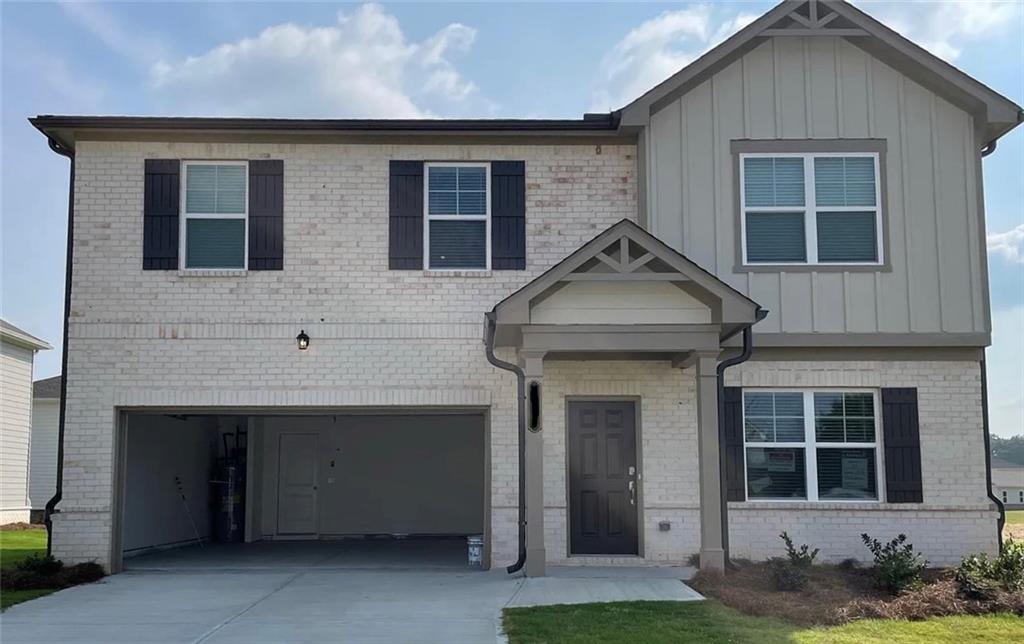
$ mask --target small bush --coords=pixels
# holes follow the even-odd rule
[[[804,544],[797,548],[787,533],[783,532],[779,537],[784,541],[786,549],[786,558],[773,558],[769,560],[770,572],[774,586],[777,590],[788,591],[801,591],[807,587],[809,580],[809,571],[819,551],[818,549],[811,550],[808,545]]]
[[[999,556],[990,560],[985,553],[965,557],[955,571],[954,578],[960,593],[967,598],[986,600],[992,599],[1000,591],[1015,593],[1024,590],[1024,543],[1008,540]]]
[[[845,558],[836,566],[840,569],[844,571],[852,571],[858,569],[860,565],[860,563],[857,559],[853,558]]]
[[[861,535],[862,540],[874,557],[873,573],[878,587],[896,595],[905,590],[921,586],[921,573],[927,565],[927,561],[922,558],[920,554],[914,552],[912,544],[908,543],[906,535],[900,534],[894,539],[884,544],[866,534]]]
[[[50,556],[40,556],[36,555],[23,560],[11,569],[0,571],[0,586],[7,590],[59,589],[99,580],[106,574],[101,566],[94,562],[84,563],[68,566]]]

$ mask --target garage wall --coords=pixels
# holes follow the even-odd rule
[[[384,416],[359,415],[331,417],[266,418],[263,422],[263,479],[262,532],[268,538],[276,533],[278,452],[280,435],[286,432],[317,433],[319,438],[318,489],[321,536],[356,534],[475,534],[484,532],[485,453],[483,416],[465,415],[400,415]]]
[[[193,417],[183,420],[161,415],[130,416],[128,420],[126,478],[123,530],[123,549],[127,551],[191,541],[195,535],[174,480],[176,475],[181,478],[188,504],[201,537],[209,537],[212,527],[210,512],[210,475],[219,436],[214,417]]]

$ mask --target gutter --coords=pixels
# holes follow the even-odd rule
[[[718,429],[719,447],[721,525],[725,565],[730,568],[730,554],[728,514],[728,498],[725,452],[723,448],[725,444],[724,407],[725,369],[746,362],[752,355],[752,325],[743,328],[743,346],[740,354],[731,358],[724,360],[717,365],[717,397],[719,425]],[[756,313],[756,319],[754,324],[762,320],[768,315],[768,311],[759,308]]]
[[[57,461],[55,495],[45,504],[44,521],[47,532],[47,556],[52,554],[53,535],[52,530],[52,515],[57,512],[56,505],[62,500],[64,453],[64,444],[66,420],[68,369],[69,327],[71,304],[72,270],[73,266],[74,204],[75,169],[75,160],[74,151],[66,147],[52,137],[48,137],[48,143],[51,150],[60,155],[69,158],[69,173],[67,236],[64,306],[59,419],[57,449]]]
[[[1003,550],[1003,540],[1002,536],[1006,518],[1006,512],[1004,504],[992,491],[992,473],[989,418],[987,376],[987,366],[984,353],[980,362],[981,376],[981,385],[984,443],[986,471],[986,492],[989,499],[995,504],[999,514],[997,522],[997,537],[1000,554]]]
[[[518,452],[518,558],[514,563],[506,568],[507,574],[514,574],[522,569],[526,560],[526,520],[525,497],[526,457],[525,375],[522,369],[515,364],[500,360],[494,355],[494,341],[496,329],[496,313],[492,311],[485,314],[486,325],[485,342],[485,349],[488,362],[498,368],[514,373],[517,378]]]

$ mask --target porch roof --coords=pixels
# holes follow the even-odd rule
[[[620,353],[624,355],[718,350],[721,341],[762,319],[766,313],[759,305],[631,221],[624,219],[603,231],[554,266],[497,304],[492,311],[496,325],[495,345],[558,354]]]

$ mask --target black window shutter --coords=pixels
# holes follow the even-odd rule
[[[422,161],[405,161],[391,160],[390,165],[389,194],[389,270],[417,270],[423,268],[423,211],[424,173]]]
[[[720,418],[723,456],[722,460],[725,472],[726,497],[728,501],[746,501],[745,479],[744,440],[742,398],[742,389],[738,387],[724,387],[723,392],[723,401]]]
[[[249,270],[283,270],[283,160],[254,160],[249,162],[249,213],[248,266]]]
[[[178,270],[180,177],[180,161],[175,159],[146,159],[144,163],[143,261],[143,270]]]
[[[923,497],[917,392],[916,388],[883,388],[881,391],[883,435],[887,501],[891,503],[923,503]]]
[[[491,220],[492,270],[524,270],[526,266],[526,240],[525,161],[494,161],[491,165]]]

